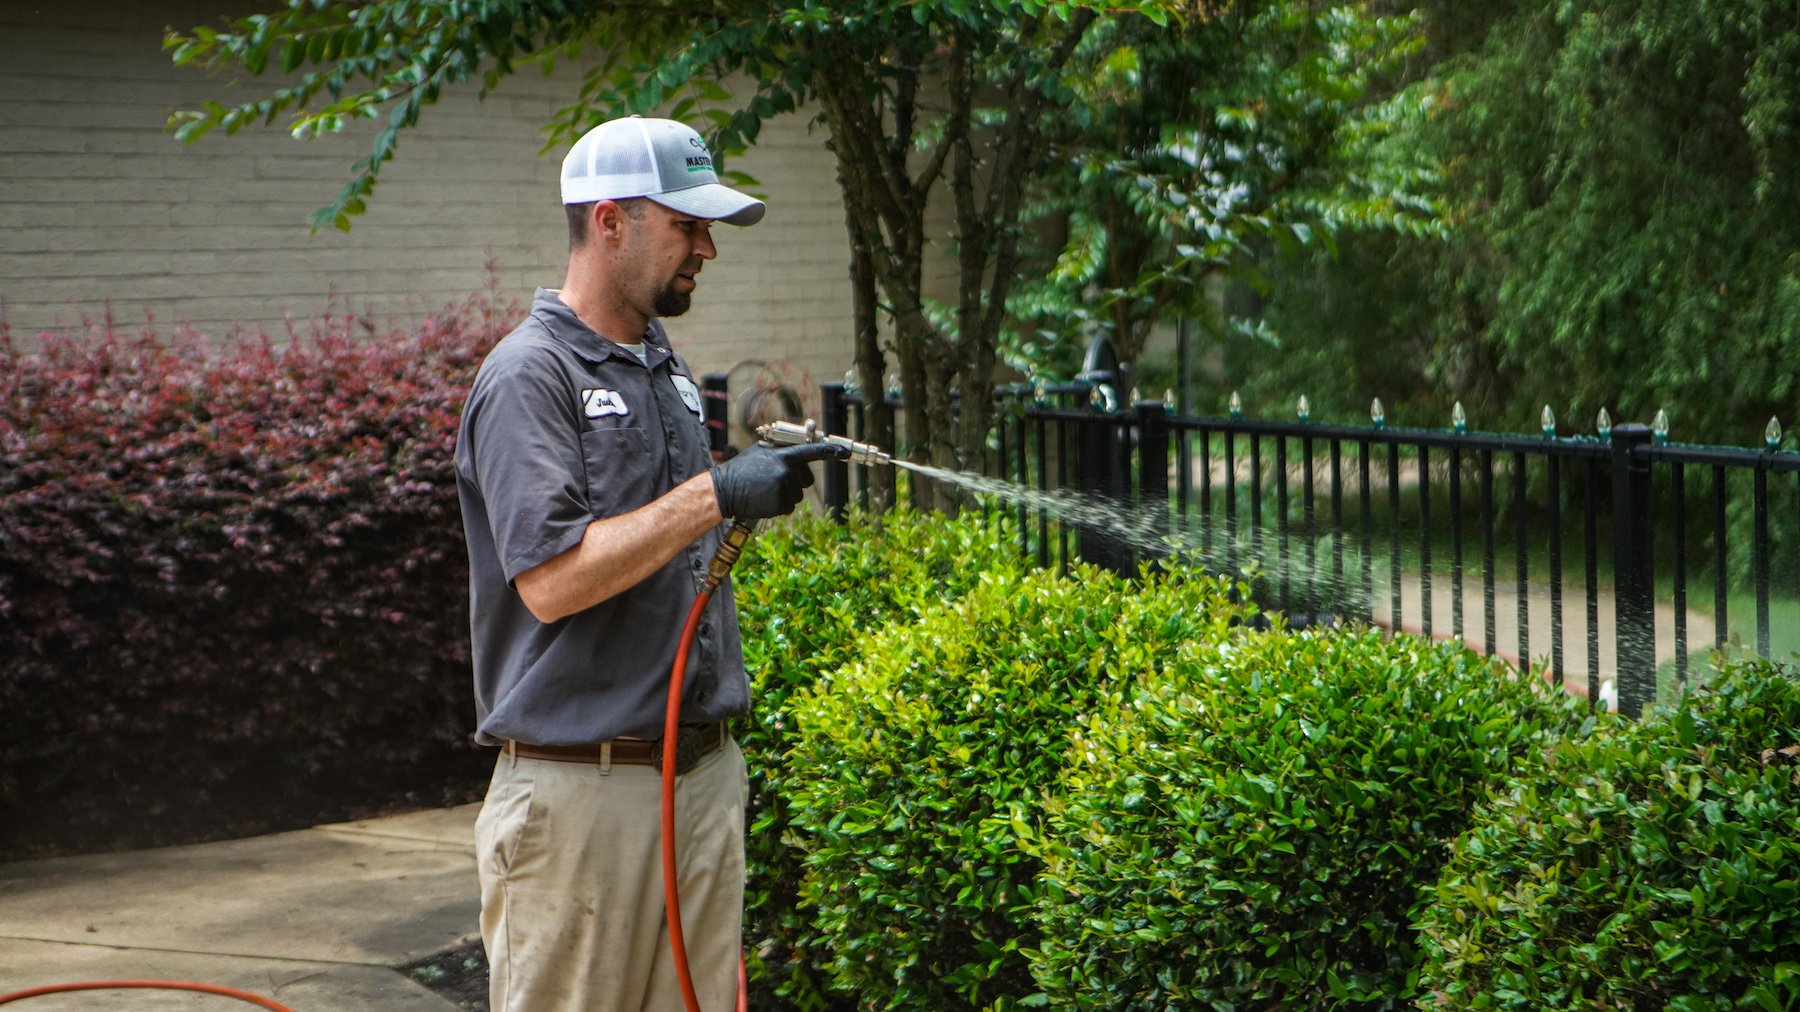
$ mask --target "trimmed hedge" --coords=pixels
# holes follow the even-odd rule
[[[479,357],[509,326],[516,312],[479,296],[407,331],[382,331],[352,314],[325,317],[288,344],[239,339],[219,348],[102,327],[72,338],[46,334],[33,352],[0,339],[0,828],[0,854],[118,848],[348,817],[367,806],[462,801],[480,789],[484,759],[465,741],[470,721],[466,568],[451,458],[458,412]]]
[[[969,511],[956,520],[897,511],[879,519],[853,513],[845,525],[808,515],[766,528],[751,544],[733,576],[743,632],[744,659],[753,679],[754,713],[739,725],[738,738],[747,756],[750,778],[748,823],[745,937],[753,1008],[811,1010],[848,1005],[847,998],[830,994],[830,982],[822,968],[828,960],[800,898],[803,854],[789,808],[789,795],[808,773],[790,769],[786,756],[798,739],[791,709],[795,695],[871,644],[885,642],[888,629],[957,598],[984,579],[1016,580],[1025,567],[1010,520]]]
[[[804,734],[789,757],[790,813],[808,849],[804,895],[832,955],[829,969],[838,987],[867,1009],[1009,1007],[1036,992],[1026,952],[1041,945],[1031,916],[1043,864],[1023,847],[1058,785],[1074,731],[1115,696],[1173,662],[1184,642],[1224,643],[1230,626],[1248,616],[1224,582],[1176,574],[1136,584],[1084,567],[1067,578],[1043,572],[991,576],[956,601],[865,639],[861,656],[797,695],[793,709]]]
[[[1519,780],[1487,807],[1474,829],[1458,842],[1421,922],[1429,954],[1421,982],[1434,1007],[1480,1009],[1614,1008],[1700,1010],[1800,1008],[1800,770],[1780,752],[1800,744],[1800,670],[1764,662],[1731,662],[1712,682],[1639,724],[1559,745],[1540,774]]]
[[[1465,649],[1372,631],[1276,632],[1239,635],[1231,644],[1189,643],[1164,671],[1139,681],[1117,706],[1097,715],[1077,738],[1039,849],[1046,855],[1035,914],[1043,937],[1035,974],[1051,1007],[1084,1009],[1389,1007],[1409,993],[1417,955],[1411,924],[1421,899],[1475,807],[1520,764],[1591,717],[1578,702]]]

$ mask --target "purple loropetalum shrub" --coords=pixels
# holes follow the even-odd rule
[[[74,334],[40,334],[28,350],[0,332],[0,855],[152,843],[289,822],[304,824],[429,794],[467,795],[480,758],[466,742],[469,721],[466,565],[454,484],[453,450],[458,412],[479,359],[519,313],[488,290],[410,325],[383,325],[338,307],[291,328],[286,342],[245,332],[217,345],[179,327],[166,339],[149,326],[129,333],[107,317]]]

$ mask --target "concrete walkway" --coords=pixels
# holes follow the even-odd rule
[[[152,850],[0,864],[0,994],[62,982],[133,978],[195,981],[247,990],[305,1012],[448,1012],[456,1007],[391,968],[477,939],[479,906],[471,836],[478,804],[253,838]],[[111,990],[32,997],[5,1006],[6,1012],[109,1009],[230,1011],[257,1007],[231,998],[179,991]]]

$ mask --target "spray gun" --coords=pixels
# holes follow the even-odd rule
[[[767,445],[788,446],[812,443],[828,443],[848,450],[847,461],[867,465],[893,465],[892,456],[873,444],[855,441],[843,436],[823,433],[814,419],[807,419],[803,424],[779,420],[760,425],[756,431],[760,440]],[[709,593],[721,584],[737,561],[753,530],[753,523],[739,520],[733,523],[715,553],[703,582],[704,589]]]
[[[807,443],[828,443],[845,448],[850,452],[849,461],[865,465],[892,465],[891,455],[872,444],[852,440],[844,436],[821,433],[815,420],[807,419],[803,425],[783,420],[771,422],[758,427],[757,433],[764,442],[775,445],[797,445]]]

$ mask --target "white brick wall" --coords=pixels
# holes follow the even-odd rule
[[[163,129],[169,111],[232,95],[229,81],[173,66],[161,48],[162,28],[216,22],[218,8],[188,0],[122,3],[106,0],[0,1],[0,296],[16,339],[110,311],[125,325],[153,316],[161,330],[182,319],[217,337],[241,324],[282,334],[284,312],[302,318],[324,311],[333,293],[380,318],[413,318],[479,289],[490,250],[505,294],[528,300],[535,285],[558,286],[565,262],[565,227],[556,194],[560,151],[539,157],[543,124],[576,93],[567,64],[548,80],[531,69],[509,78],[483,103],[472,88],[444,95],[401,140],[368,208],[350,233],[309,231],[305,214],[331,200],[365,150],[369,133],[296,142],[278,124],[182,145]],[[698,371],[729,371],[746,381],[752,360],[778,362],[809,385],[841,376],[851,360],[847,241],[832,157],[803,112],[768,125],[757,148],[730,164],[756,177],[771,211],[754,229],[717,228],[720,259],[706,268],[692,311],[667,326]],[[243,93],[262,94],[271,82],[251,79]]]

